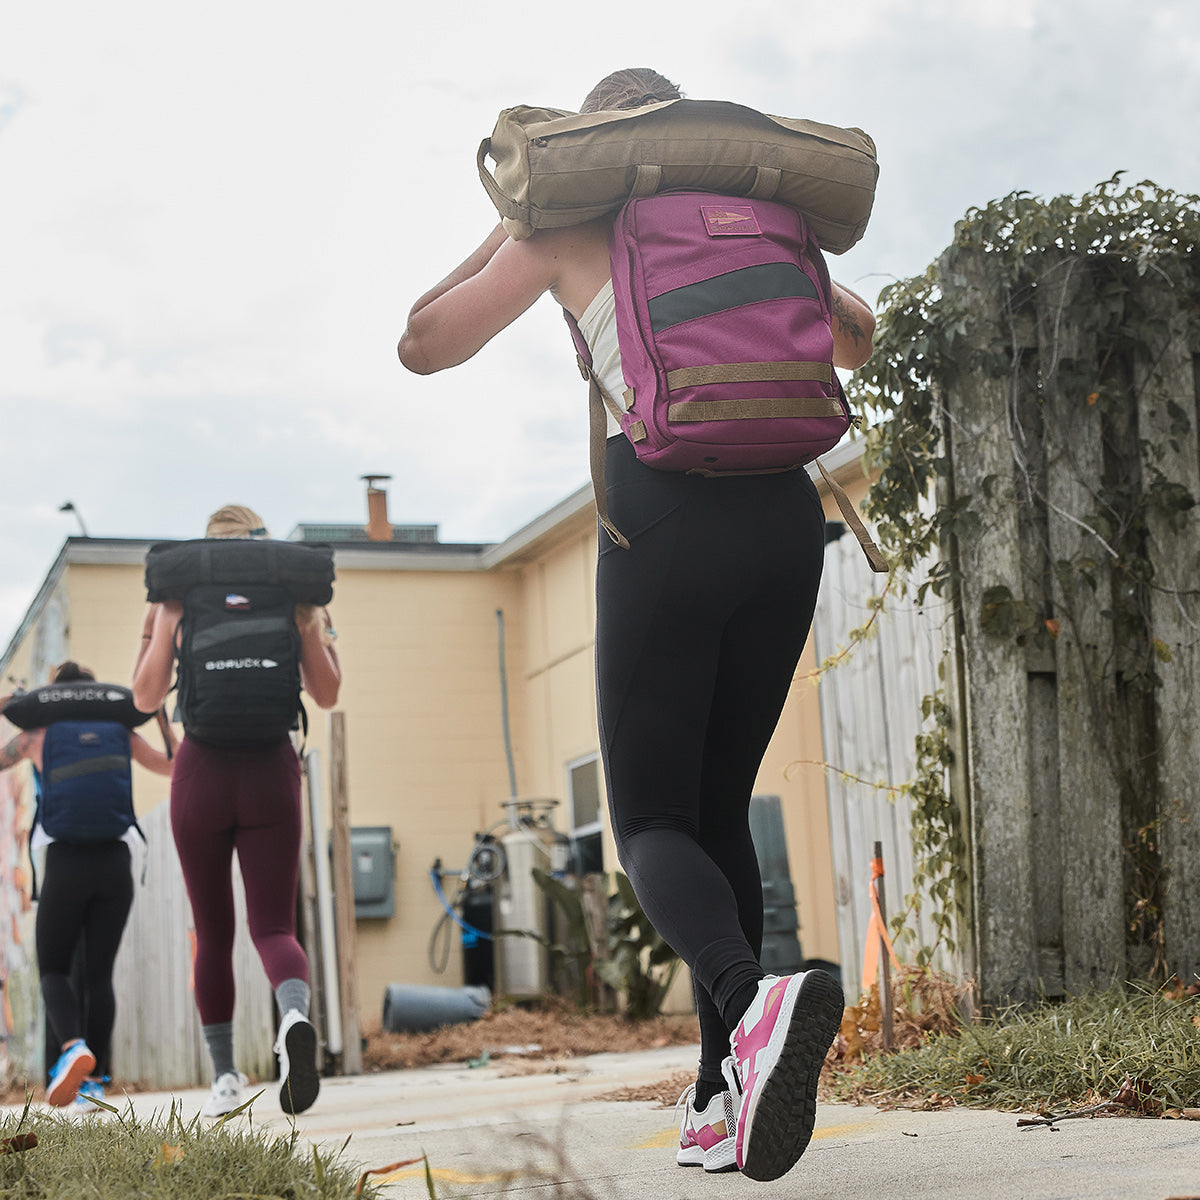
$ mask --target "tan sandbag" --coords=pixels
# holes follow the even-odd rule
[[[501,111],[491,138],[482,141],[477,158],[480,177],[510,236],[521,241],[538,229],[571,226],[614,212],[631,196],[683,188],[774,200],[801,209],[824,251],[839,255],[860,240],[870,216],[878,172],[874,143],[866,133],[805,120],[776,117],[731,102],[678,99],[629,110],[579,114],[556,109],[518,106]],[[489,154],[496,163],[493,175],[485,163]]]

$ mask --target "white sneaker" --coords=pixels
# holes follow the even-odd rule
[[[736,1171],[736,1130],[737,1108],[734,1091],[729,1087],[713,1096],[706,1108],[701,1111],[695,1107],[695,1083],[687,1087],[676,1103],[676,1109],[683,1105],[684,1111],[680,1126],[680,1141],[676,1163],[681,1166],[702,1165],[707,1172]],[[729,1056],[721,1066],[728,1084],[734,1071],[733,1059]]]
[[[202,1115],[206,1117],[220,1117],[232,1112],[243,1103],[243,1091],[248,1085],[248,1078],[240,1072],[230,1072],[219,1076],[212,1086],[210,1097],[201,1110]]]
[[[279,1059],[280,1077],[280,1105],[285,1113],[296,1114],[306,1111],[314,1102],[319,1092],[320,1080],[316,1065],[317,1037],[315,1029],[304,1014],[296,1009],[290,1009],[282,1020],[274,1048]]]

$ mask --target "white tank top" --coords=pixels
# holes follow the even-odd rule
[[[603,286],[590,303],[577,323],[592,354],[593,368],[604,390],[619,404],[625,387],[622,371],[615,314],[615,301],[611,278]],[[608,436],[621,433],[619,426],[606,405]]]

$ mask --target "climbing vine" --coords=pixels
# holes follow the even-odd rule
[[[891,284],[881,295],[874,354],[848,388],[852,404],[870,423],[865,461],[876,474],[865,506],[895,573],[894,597],[911,588],[919,604],[932,594],[960,604],[961,565],[956,548],[970,544],[986,523],[996,479],[951,482],[950,444],[956,390],[971,375],[1007,381],[1010,393],[1009,433],[1018,501],[1029,537],[1044,539],[1042,514],[1052,504],[1044,478],[1026,461],[1024,422],[1041,420],[1038,408],[1051,386],[1077,399],[1103,430],[1104,468],[1081,487],[1085,506],[1059,515],[1079,531],[1079,551],[1056,559],[1045,542],[1046,586],[1017,597],[1004,585],[984,589],[977,618],[985,633],[1045,651],[1084,615],[1110,621],[1121,662],[1074,636],[1087,678],[1120,693],[1119,706],[1092,701],[1126,805],[1128,941],[1162,949],[1153,818],[1137,794],[1147,746],[1145,705],[1171,652],[1149,625],[1149,595],[1155,590],[1181,592],[1196,585],[1166,573],[1148,531],[1152,519],[1179,529],[1198,500],[1162,469],[1163,456],[1190,430],[1190,414],[1169,400],[1164,428],[1136,429],[1129,400],[1144,381],[1133,376],[1162,346],[1163,297],[1195,334],[1200,318],[1200,200],[1145,181],[1128,187],[1119,173],[1083,196],[1044,200],[1020,191],[965,214],[948,249],[923,275]],[[926,731],[917,739],[917,774],[901,789],[912,798],[917,891],[935,902],[932,918],[940,940],[950,941],[954,920],[966,910],[966,847],[959,813],[946,785],[953,718],[944,690],[924,700]],[[983,260],[989,289],[998,299],[999,320],[981,321],[963,275]],[[1043,323],[1037,355],[1026,352],[1040,313]]]

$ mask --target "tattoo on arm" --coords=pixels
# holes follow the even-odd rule
[[[832,304],[833,313],[845,335],[853,339],[856,345],[867,336],[862,326],[861,321],[844,299],[835,293]]]
[[[26,733],[21,733],[0,750],[0,771],[8,769],[24,759],[29,737]]]

